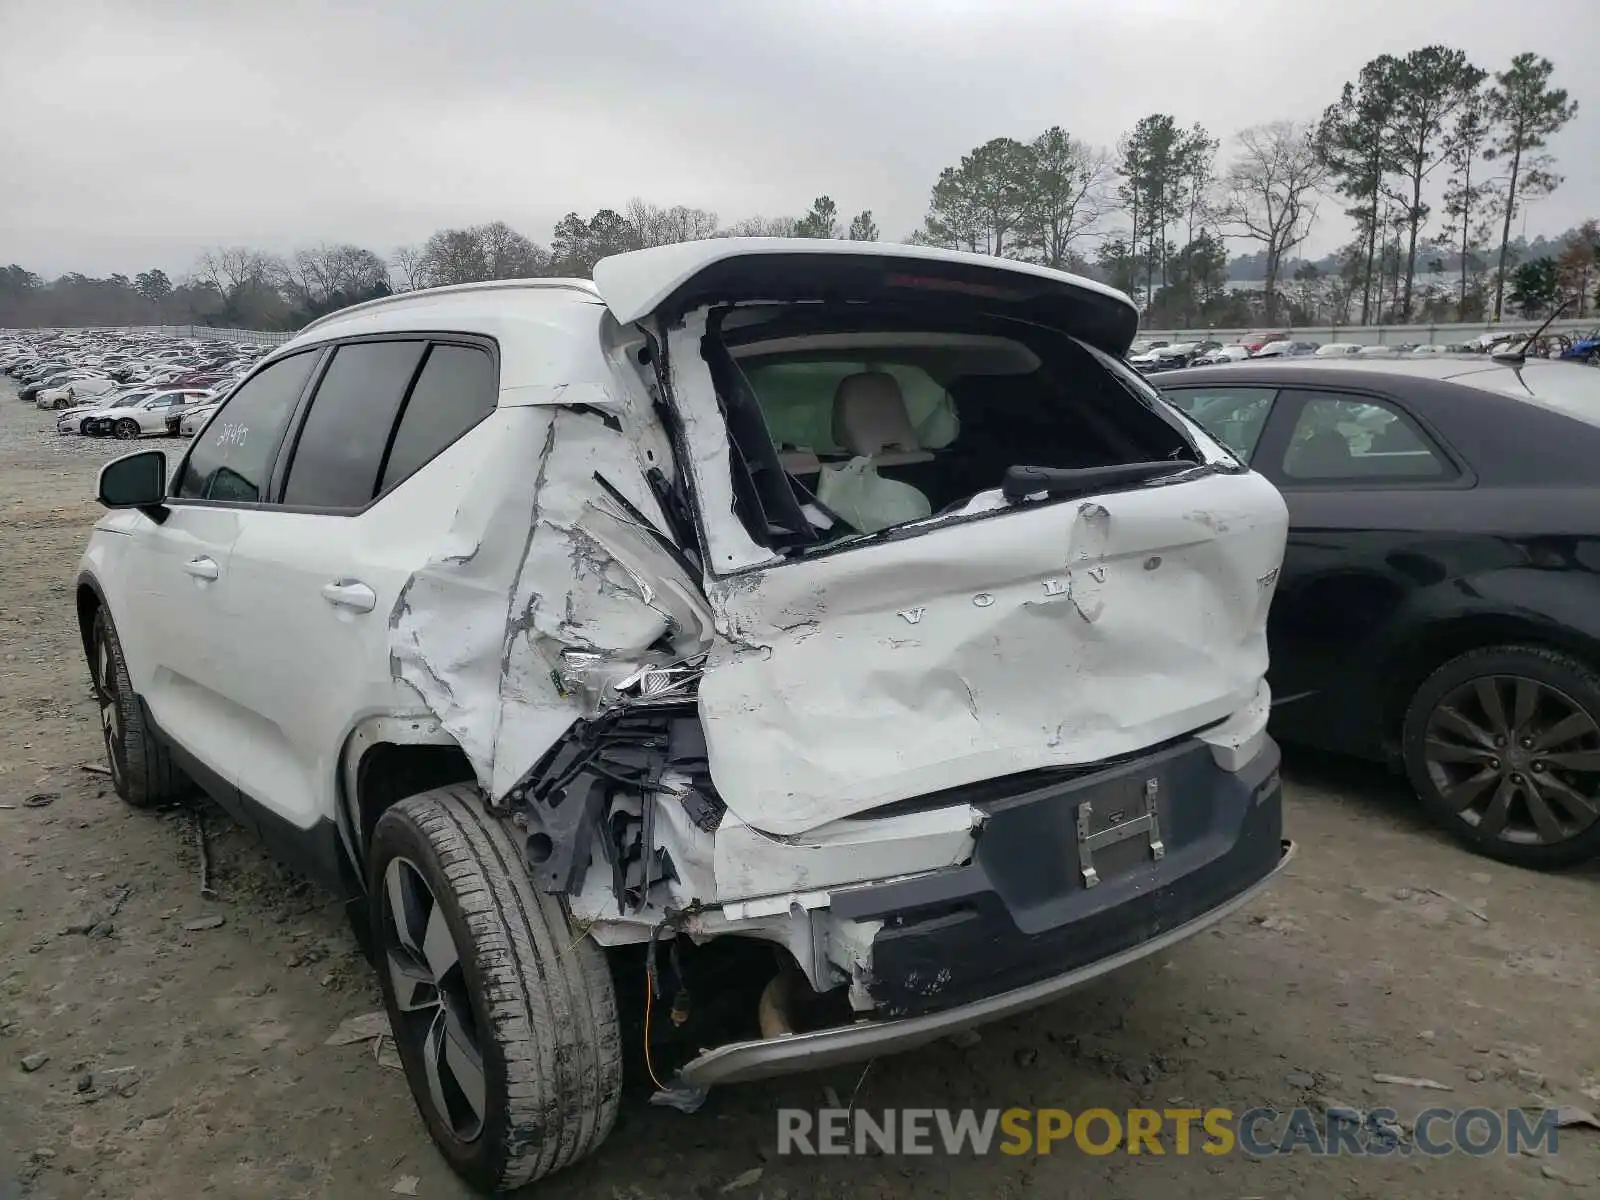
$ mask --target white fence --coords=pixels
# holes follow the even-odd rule
[[[1287,332],[1292,340],[1314,341],[1323,344],[1335,342],[1363,344],[1454,344],[1468,342],[1487,332],[1532,333],[1543,322],[1531,320],[1495,323],[1489,322],[1428,325],[1277,327],[1258,326],[1253,329],[1140,330],[1139,336],[1176,342],[1206,340],[1235,343],[1254,331]],[[1562,332],[1574,335],[1588,332],[1600,325],[1600,319],[1592,317],[1580,320],[1570,319],[1554,321],[1547,332]]]

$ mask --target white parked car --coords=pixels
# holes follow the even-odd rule
[[[1025,1010],[1210,927],[1270,881],[1285,863],[1277,750],[1267,733],[1266,622],[1286,540],[1284,499],[1121,362],[1138,320],[1128,298],[1092,281],[1001,258],[866,242],[726,238],[605,258],[589,280],[513,280],[421,291],[369,302],[312,322],[233,391],[168,474],[165,451],[134,452],[101,469],[102,517],[81,561],[76,603],[117,794],[145,808],[199,786],[349,904],[373,957],[401,1060],[426,1126],[449,1165],[478,1189],[511,1189],[572,1163],[605,1139],[618,1112],[623,1054],[612,968],[645,1004],[644,1059],[664,1098],[692,1109],[710,1085],[870,1058]],[[759,1000],[699,982],[707,939],[757,966],[782,958]],[[730,1034],[734,1001],[762,1035]]]
[[[97,377],[87,377],[70,381],[59,386],[40,390],[35,399],[36,407],[46,410],[68,409],[77,406],[80,401],[108,397],[121,389],[122,385],[109,378]]]
[[[87,434],[85,423],[92,421],[101,410],[134,404],[149,397],[153,393],[148,389],[132,389],[119,392],[94,403],[76,405],[56,413],[56,429],[59,434]]]
[[[209,398],[211,394],[207,389],[156,390],[143,399],[109,408],[97,410],[83,417],[80,422],[81,431],[90,436],[111,436],[121,440],[133,440],[146,435],[167,433],[166,420],[173,411],[182,410]]]
[[[1197,366],[1206,365],[1216,365],[1229,362],[1243,361],[1251,357],[1248,347],[1236,344],[1219,347],[1201,356],[1194,361],[1193,365]]]
[[[1341,343],[1335,342],[1322,345],[1313,353],[1313,357],[1331,358],[1338,357],[1347,357],[1359,354],[1363,347],[1360,343]]]
[[[220,402],[203,401],[183,410],[180,414],[170,415],[167,419],[167,429],[169,433],[173,432],[171,423],[176,415],[178,426],[176,432],[179,437],[193,437],[217,408]]]

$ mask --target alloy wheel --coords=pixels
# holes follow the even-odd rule
[[[483,1054],[462,964],[444,912],[421,871],[410,860],[396,856],[385,867],[381,925],[385,968],[389,973],[399,1019],[393,1031],[396,1039],[408,1042],[412,1058],[422,1063],[434,1111],[441,1123],[463,1142],[473,1142],[482,1132],[488,1104]]]
[[[1551,845],[1571,840],[1600,818],[1600,723],[1569,695],[1547,684],[1522,676],[1490,675],[1468,681],[1442,697],[1428,717],[1423,748],[1428,774],[1439,794],[1463,822],[1488,836],[1517,845]]]
[[[120,752],[122,735],[122,724],[117,685],[115,662],[109,638],[102,632],[95,642],[95,662],[93,674],[94,690],[99,712],[102,735],[113,783],[120,786],[122,773]]]
[[[120,440],[134,440],[139,436],[140,430],[138,424],[130,419],[125,419],[118,422],[114,431],[116,438]]]

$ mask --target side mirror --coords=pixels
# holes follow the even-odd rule
[[[97,486],[97,497],[102,505],[112,509],[135,508],[143,510],[155,520],[163,522],[167,514],[165,505],[167,478],[166,454],[160,450],[139,451],[111,461],[100,469]]]

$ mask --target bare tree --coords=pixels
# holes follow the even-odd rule
[[[540,276],[548,273],[551,255],[522,234],[508,227],[504,222],[496,221],[488,224],[475,227],[472,231],[478,238],[483,249],[484,260],[491,279],[504,279]]]
[[[639,245],[645,247],[677,243],[708,238],[716,235],[719,223],[717,214],[708,210],[678,205],[665,208],[649,204],[637,197],[628,202],[622,215],[632,230]]]
[[[389,260],[391,286],[397,291],[413,291],[430,286],[423,248],[415,246],[399,246],[392,254]]]
[[[1327,177],[1327,169],[1317,151],[1310,126],[1282,120],[1245,129],[1238,136],[1240,149],[1226,172],[1221,216],[1224,224],[1238,236],[1261,243],[1267,258],[1263,297],[1267,321],[1276,321],[1277,284],[1285,254],[1306,239],[1315,219],[1319,192]]]
[[[225,298],[233,296],[245,288],[260,285],[267,282],[276,265],[273,259],[259,251],[240,246],[214,248],[204,251],[196,261],[192,274],[196,279],[213,287]]]
[[[754,216],[741,219],[717,231],[713,236],[722,237],[792,237],[799,222],[797,218],[785,217],[770,218]]]
[[[439,230],[428,239],[421,251],[420,275],[431,285],[455,284],[493,279],[521,278],[546,275],[550,267],[550,253],[501,221],[462,229]]]
[[[1111,207],[1110,192],[1115,169],[1108,153],[1074,138],[1059,126],[1050,128],[1027,145],[1029,161],[1021,221],[1018,227],[1018,244],[1044,264],[1058,269],[1066,266],[1076,244],[1094,229]]]

